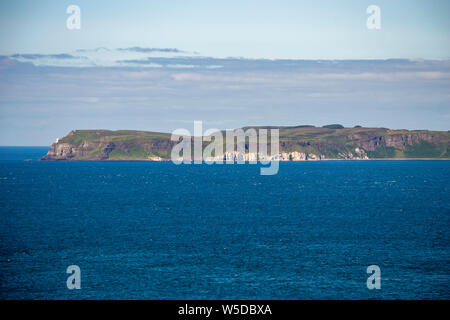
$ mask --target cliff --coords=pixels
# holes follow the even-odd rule
[[[280,133],[280,154],[275,157],[282,161],[291,161],[333,159],[368,159],[397,158],[450,158],[450,131],[406,130],[394,130],[383,128],[365,128],[361,127],[347,128],[337,125],[322,127],[305,126],[289,127],[252,127],[257,129],[263,128],[278,128]],[[165,133],[125,130],[114,131],[104,130],[77,130],[71,132],[66,136],[56,141],[42,160],[140,160],[157,161],[170,159],[171,149],[177,142],[170,141],[170,134]],[[252,159],[258,155],[246,154],[245,159]],[[226,155],[228,159],[238,155]]]

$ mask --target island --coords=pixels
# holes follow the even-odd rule
[[[280,161],[352,160],[385,159],[450,159],[450,131],[410,130],[396,130],[385,128],[369,128],[358,126],[348,128],[338,124],[319,127],[308,125],[273,127],[265,127],[261,126],[251,127],[255,129],[279,129],[279,153],[275,158]],[[171,157],[171,150],[178,142],[172,141],[170,133],[129,130],[73,130],[66,136],[58,139],[53,143],[48,152],[41,160],[100,161],[169,161]],[[248,144],[245,145],[246,152],[244,156],[245,160],[257,159],[259,155],[254,155],[248,152]],[[224,161],[237,156],[235,150],[234,154],[224,154]],[[244,131],[250,127],[243,127]]]

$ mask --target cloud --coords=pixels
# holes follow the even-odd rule
[[[106,47],[97,47],[99,48],[89,49],[77,49],[76,52],[84,53],[95,52],[111,52],[111,49],[110,49]]]
[[[225,67],[221,65],[207,65],[206,68],[209,69],[219,69]]]
[[[27,126],[30,139],[35,136],[49,142],[75,128],[140,129],[154,131],[170,131],[180,125],[180,121],[202,120],[210,124],[221,121],[220,130],[248,125],[286,125],[336,123],[352,126],[356,124],[410,129],[423,128],[448,130],[448,116],[450,108],[450,61],[370,60],[336,61],[312,60],[278,60],[196,57],[148,57],[148,53],[98,49],[81,53],[66,53],[76,57],[67,59],[42,55],[30,57],[35,59],[0,57],[0,121],[2,132],[11,136],[21,131],[21,126]],[[53,126],[37,124],[48,121]],[[132,62],[143,60],[144,64]],[[78,55],[88,58],[82,60]]]
[[[10,56],[10,58],[21,59],[25,59],[30,60],[46,58],[53,59],[72,59],[79,58],[81,57],[76,57],[70,54],[63,53],[61,54],[14,54]]]
[[[119,48],[116,50],[121,51],[129,51],[143,53],[161,52],[168,53],[185,53],[187,52],[174,48],[147,48],[135,46],[136,47],[123,48]]]
[[[392,59],[384,60],[300,60],[278,59],[251,59],[231,57],[225,58],[218,58],[201,56],[196,53],[191,53],[175,48],[134,47],[112,49],[101,47],[90,49],[80,49],[73,52],[57,53],[17,53],[7,57],[20,62],[29,62],[36,66],[75,67],[91,67],[144,68],[192,69],[214,71],[229,71],[234,73],[245,72],[282,72],[290,74],[300,74],[301,76],[318,77],[329,79],[359,79],[363,80],[376,79],[389,81],[391,79],[407,78],[411,76],[424,79],[447,78],[446,72],[450,71],[450,60],[439,61],[423,60]]]
[[[112,49],[104,47],[100,47],[92,49],[79,49],[72,52],[54,54],[30,53],[16,53],[7,57],[22,62],[30,62],[37,66],[77,67],[94,67],[98,66],[109,67],[113,66],[120,67],[129,67],[135,65],[144,65],[147,67],[162,67],[164,64],[148,60],[153,58],[160,59],[170,59],[180,57],[180,54],[187,54],[187,52],[173,48],[148,48],[136,47]],[[175,60],[163,63],[172,65],[179,64],[187,65],[190,63],[177,63]]]
[[[380,81],[388,81],[411,80],[415,79],[418,80],[431,80],[446,79],[450,79],[450,72],[444,72],[432,71],[428,72],[424,71],[420,72],[412,71],[410,72],[371,72],[349,73],[336,73],[314,74],[306,74],[302,76],[306,77],[310,79],[335,80],[357,80]]]
[[[173,79],[179,81],[207,81],[222,82],[245,83],[265,83],[276,82],[279,84],[287,84],[302,81],[322,80],[323,81],[377,81],[388,82],[399,81],[422,80],[450,80],[450,71],[446,72],[439,72],[435,71],[427,72],[424,71],[420,72],[411,71],[413,72],[392,72],[388,73],[380,72],[363,72],[349,73],[345,72],[325,73],[291,73],[287,75],[273,74],[258,75],[252,74],[230,74],[224,75],[219,73],[213,74],[189,73],[179,73],[171,75]]]
[[[171,68],[185,69],[189,69],[197,67],[196,65],[184,64],[169,64],[167,65],[166,66],[166,67]]]
[[[81,67],[92,66],[96,64],[88,59],[90,58],[85,56],[68,54],[69,53],[51,54],[18,54],[9,55],[8,58],[21,62],[27,62],[31,63],[36,66],[47,66],[70,67]]]

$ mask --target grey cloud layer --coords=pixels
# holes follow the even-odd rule
[[[166,52],[173,53],[187,53],[187,52],[174,48],[147,48],[139,47],[135,46],[135,47],[124,48],[120,48],[116,50],[123,51],[131,51],[144,53],[155,52],[163,52],[168,53]]]
[[[136,61],[145,60],[151,58],[173,58],[182,55],[194,56],[196,55],[174,48],[151,48],[135,47],[112,49],[104,47],[94,48],[89,50],[85,49],[77,50],[72,53],[44,54],[36,53],[19,53],[8,56],[9,58],[14,59],[20,62],[29,62],[36,66],[78,67],[121,66],[127,65],[131,66],[135,64],[137,65],[141,63],[127,63],[123,61]],[[147,67],[154,67],[155,64],[148,63]]]
[[[69,54],[14,54],[10,56],[10,58],[17,59],[25,59],[32,60],[45,58],[54,59],[74,59],[79,58]]]
[[[353,61],[252,60],[235,58],[219,59],[204,57],[158,57],[136,56],[135,59],[114,59],[120,63],[86,67],[62,65],[58,66],[37,65],[9,57],[0,57],[0,144],[46,144],[76,128],[134,129],[168,131],[181,127],[189,127],[193,120],[204,120],[205,127],[232,128],[248,125],[286,125],[342,123],[347,126],[360,125],[399,128],[448,130],[450,121],[450,61],[373,60]],[[105,48],[94,51],[104,58]],[[147,63],[161,67],[146,67]]]

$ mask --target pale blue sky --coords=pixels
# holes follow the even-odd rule
[[[202,55],[218,57],[239,56],[251,58],[338,59],[403,58],[450,59],[450,0],[373,0],[269,1],[260,0],[254,1],[235,0],[219,1],[159,1],[139,0],[129,1],[77,0],[65,1],[1,0],[0,5],[0,54],[27,53],[57,53],[105,46],[111,48],[138,46],[145,47],[176,48],[198,52]],[[72,31],[66,30],[66,7],[71,4],[77,4],[81,7],[82,30]],[[381,7],[382,30],[368,30],[365,23],[367,18],[366,9],[371,3]]]
[[[192,129],[193,120],[204,120],[204,128],[228,129],[254,125],[321,125],[339,123],[351,127],[355,125],[410,129],[450,130],[450,0],[409,1],[397,0],[243,1],[91,1],[13,1],[1,0],[0,7],[0,145],[47,145],[74,129],[132,129],[169,132],[178,128]],[[367,30],[366,25],[366,8],[373,3],[381,8],[381,30]],[[68,31],[66,9],[71,3],[81,6],[81,30]]]

